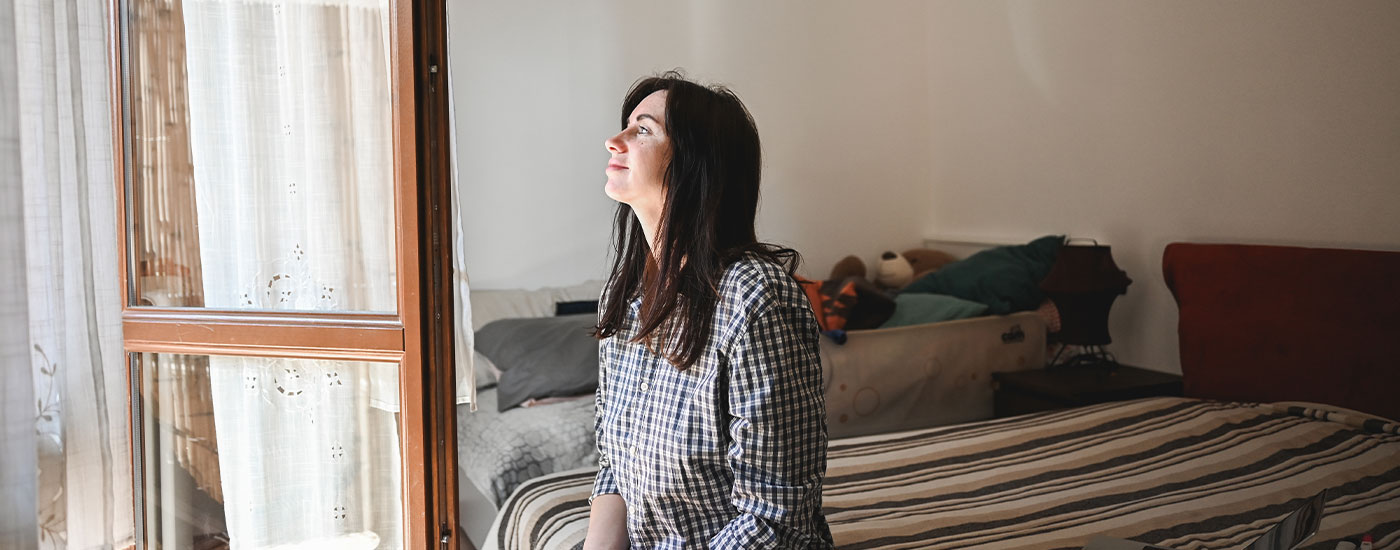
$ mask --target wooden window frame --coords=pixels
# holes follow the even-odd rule
[[[456,550],[464,539],[457,527],[456,435],[450,194],[451,166],[444,0],[390,0],[390,76],[393,107],[392,133],[397,284],[397,313],[293,312],[135,306],[135,293],[129,280],[135,264],[129,256],[128,205],[131,177],[127,141],[131,135],[128,89],[128,0],[108,0],[109,64],[118,229],[123,337],[128,388],[127,402],[136,546],[146,548],[141,418],[142,375],[133,354],[144,352],[303,358],[334,360],[396,362],[399,368],[404,548]]]

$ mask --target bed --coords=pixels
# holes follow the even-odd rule
[[[1078,548],[1094,535],[1103,534],[1184,549],[1237,547],[1262,533],[1294,504],[1327,487],[1329,503],[1322,531],[1309,547],[1332,549],[1338,539],[1372,532],[1380,548],[1400,546],[1400,437],[1394,423],[1366,422],[1348,414],[1324,409],[1172,398],[1159,398],[915,431],[832,441],[823,506],[838,548],[936,548],[1037,549]],[[503,506],[484,549],[568,549],[581,540],[587,528],[587,503],[595,469],[584,469],[538,477],[523,484]]]
[[[1187,398],[1159,398],[831,441],[823,505],[839,548],[1078,548],[1098,534],[1181,548],[1239,548],[1303,500],[1326,487],[1329,495],[1321,532],[1305,547],[1332,550],[1338,541],[1372,534],[1376,548],[1400,548],[1400,436],[1394,392],[1400,388],[1400,374],[1384,343],[1400,329],[1399,253],[1237,245],[1174,244],[1164,252],[1164,274],[1181,310],[1179,336]],[[588,467],[536,477],[522,484],[501,506],[483,544],[488,549],[571,548],[586,531],[588,494],[594,471]]]
[[[835,438],[913,429],[990,418],[993,414],[992,372],[1034,369],[1045,362],[1047,328],[1044,318],[1033,311],[889,328],[846,331],[844,344],[824,337],[820,346],[830,435]],[[471,413],[466,405],[458,406],[459,492],[459,523],[470,541],[482,547],[489,525],[507,498],[522,483],[533,477],[597,464],[591,393],[584,398],[498,411],[499,390],[490,376],[478,376],[478,409]],[[575,286],[529,290],[472,290],[472,328],[478,331],[494,320],[550,317],[559,304],[598,299],[602,282],[590,281]],[[489,360],[477,355],[478,375]]]

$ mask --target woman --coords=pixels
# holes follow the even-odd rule
[[[817,324],[805,295],[792,276],[799,258],[796,252],[757,242],[754,231],[761,169],[759,138],[752,117],[732,91],[698,85],[671,72],[637,82],[624,99],[622,131],[605,142],[610,156],[606,193],[619,203],[615,223],[615,264],[603,297],[596,334],[601,340],[596,422],[600,469],[594,485],[585,549],[636,548],[832,548],[831,536],[820,506],[827,442]]]

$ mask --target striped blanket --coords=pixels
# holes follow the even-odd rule
[[[1098,533],[1186,550],[1242,548],[1308,497],[1325,488],[1330,492],[1321,531],[1305,547],[1332,550],[1338,541],[1373,534],[1376,548],[1400,548],[1400,426],[1335,411],[1281,405],[1213,402],[1176,398],[1158,398],[909,432],[832,441],[823,506],[838,548],[1077,549]],[[583,539],[594,470],[584,469],[544,476],[524,483],[502,507],[486,543],[486,549],[569,549]]]

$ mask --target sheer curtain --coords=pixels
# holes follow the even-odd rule
[[[0,281],[0,359],[0,548],[121,548],[134,544],[125,360],[121,345],[119,269],[110,118],[107,1],[0,0]],[[191,162],[198,199],[199,243],[204,307],[393,311],[394,283],[386,7],[382,0],[184,1],[189,74],[164,92],[188,93]],[[208,365],[219,453],[200,486],[221,502],[235,547],[313,546],[393,548],[402,541],[396,371],[392,365],[215,358]],[[469,313],[460,232],[455,233],[459,316]],[[462,316],[457,323],[458,355],[470,358],[470,320]],[[471,399],[470,363],[459,362],[459,404]],[[198,459],[176,454],[180,465],[199,476]],[[318,44],[337,55],[319,60],[308,53]],[[337,535],[309,540],[306,532]]]
[[[126,415],[126,380],[120,333],[119,259],[115,255],[116,218],[109,110],[106,3],[39,0],[0,0],[0,282],[0,420],[4,439],[0,449],[0,548],[116,548],[133,543],[133,518]]]
[[[217,308],[392,312],[396,310],[393,171],[387,1],[293,1],[187,0],[183,1],[191,142],[205,307]],[[401,468],[397,418],[397,368],[395,364],[212,357],[209,366],[226,520],[232,548],[298,547],[397,548],[402,546]]]

